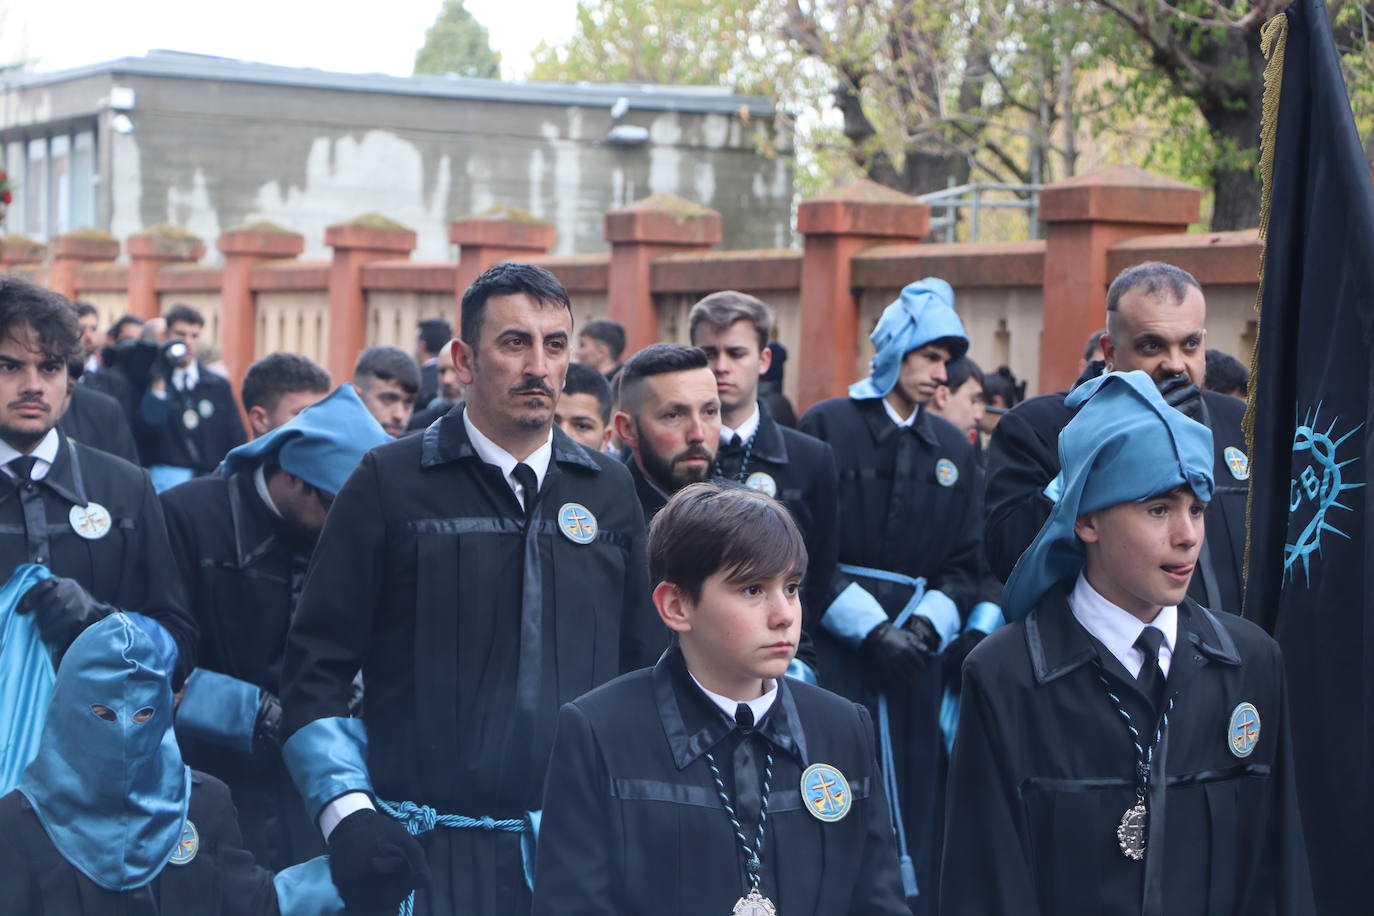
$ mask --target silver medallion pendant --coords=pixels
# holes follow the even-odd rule
[[[731,916],[777,916],[777,910],[769,899],[760,894],[757,888],[753,888],[746,896],[739,899],[733,908]]]
[[[1142,799],[1124,813],[1117,828],[1117,836],[1120,847],[1125,856],[1136,861],[1142,860],[1145,854],[1148,817],[1147,810]]]

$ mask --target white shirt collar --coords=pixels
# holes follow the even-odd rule
[[[900,427],[910,427],[915,421],[920,409],[919,405],[913,408],[911,412],[906,418],[902,418],[898,412],[891,406],[886,397],[881,399],[884,410],[893,423]]]
[[[172,386],[179,390],[190,391],[198,384],[199,376],[197,360],[193,360],[185,367],[178,367],[173,370],[172,377]]]
[[[753,700],[745,701],[737,701],[711,691],[704,687],[689,670],[689,675],[706,696],[722,710],[731,721],[735,721],[737,708],[742,702],[750,708],[756,724],[761,722],[764,716],[771,708],[777,697],[778,689],[777,682],[772,680],[766,681],[769,686],[763,695]]]
[[[470,410],[463,410],[463,420],[471,445],[481,460],[500,469],[504,478],[523,506],[524,496],[523,488],[511,474],[520,462],[479,430],[470,419]],[[524,459],[523,463],[530,467],[535,473],[537,484],[541,489],[551,459],[552,449],[552,431],[550,427],[549,436],[546,442]]]
[[[264,467],[259,463],[254,472],[254,480],[257,493],[270,511],[278,518],[284,517],[272,498],[266,482]]]
[[[732,429],[722,424],[720,432],[720,440],[722,444],[728,444],[734,435],[738,435],[741,443],[748,442],[758,429],[760,422],[760,413],[756,400],[751,415],[736,429]]]
[[[1161,630],[1164,636],[1159,653],[1159,666],[1167,677],[1177,633],[1177,606],[1165,606],[1153,621],[1147,624],[1106,599],[1091,586],[1081,571],[1068,601],[1073,615],[1084,628],[1110,651],[1133,677],[1138,677],[1144,658],[1144,654],[1133,646],[1146,626],[1153,626]]]
[[[59,447],[60,440],[58,430],[53,427],[30,454],[37,459],[30,476],[30,480],[39,480],[44,478],[55,461]],[[13,470],[8,463],[23,454],[2,440],[0,440],[0,465],[10,477],[16,476]]]

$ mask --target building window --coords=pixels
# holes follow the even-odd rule
[[[3,144],[5,168],[15,188],[13,202],[6,212],[4,231],[24,234],[40,242],[48,242],[52,236],[82,228],[96,228],[97,212],[96,202],[97,180],[95,132],[92,126],[43,136],[11,140]]]

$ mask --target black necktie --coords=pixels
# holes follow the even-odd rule
[[[733,433],[728,444],[732,448],[737,449],[742,448],[743,442],[739,434],[737,433]]]
[[[736,806],[741,824],[746,827],[746,836],[753,837],[760,815],[760,776],[758,758],[755,748],[754,716],[748,704],[740,703],[737,707],[735,718],[737,729],[741,734],[733,755]]]
[[[36,464],[38,459],[31,455],[22,455],[8,462],[8,466],[12,469],[19,480],[27,480],[31,479],[33,469]]]
[[[536,475],[532,468],[523,463],[518,463],[512,471],[512,475],[521,486],[523,491],[523,501],[526,517],[530,515],[537,495],[538,485]]]
[[[1144,660],[1137,676],[1137,683],[1144,694],[1149,697],[1156,711],[1161,711],[1166,678],[1159,664],[1158,654],[1165,634],[1158,628],[1153,626],[1145,626],[1133,646],[1144,654]]]

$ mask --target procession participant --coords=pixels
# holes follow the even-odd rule
[[[419,368],[412,356],[398,347],[377,346],[367,348],[360,353],[353,372],[353,384],[364,403],[386,432],[393,437],[403,437],[414,410],[420,382]]]
[[[298,354],[278,351],[267,355],[251,364],[245,374],[240,389],[240,396],[249,424],[251,438],[259,437],[283,424],[306,408],[324,399],[332,391],[331,380],[327,371],[310,359]]]
[[[1102,375],[1073,390],[1065,403],[1078,412],[1058,436],[1062,468],[1051,488],[1054,509],[1007,583],[1002,607],[1014,623],[990,635],[970,654],[964,668],[963,709],[951,763],[942,905],[948,914],[1218,914],[1311,914],[1314,908],[1294,783],[1283,665],[1277,644],[1255,625],[1232,614],[1209,612],[1187,596],[1203,543],[1206,506],[1214,491],[1212,434],[1208,429],[1168,405],[1148,374],[1137,372]]]
[[[571,362],[568,367],[564,388],[555,410],[555,423],[571,438],[590,449],[605,452],[614,430],[610,423],[613,405],[610,387],[598,371],[581,363]]]

